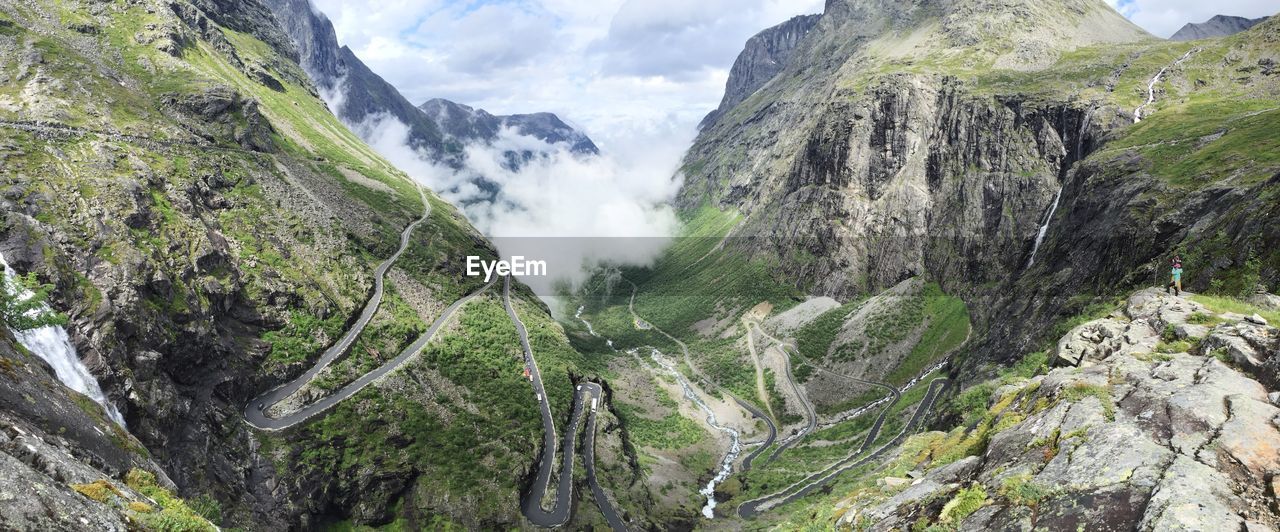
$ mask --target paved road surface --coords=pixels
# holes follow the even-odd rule
[[[805,480],[791,486],[781,492],[745,502],[738,507],[739,517],[752,518],[760,513],[803,497],[824,486],[837,476],[849,470],[862,466],[879,457],[886,451],[901,444],[904,439],[915,430],[926,414],[930,411],[937,399],[949,384],[947,378],[939,378],[932,381],[925,398],[921,401],[909,422],[893,439],[871,453],[842,466],[847,460],[836,464],[823,471],[810,476]],[[868,441],[874,441],[883,425],[878,423],[872,430]]]
[[[625,523],[621,518],[609,499],[607,494],[598,482],[595,467],[595,457],[596,409],[593,408],[588,418],[586,432],[586,440],[584,446],[584,462],[586,470],[588,483],[598,506],[612,530],[617,531],[626,531]],[[603,406],[604,402],[603,391],[598,383],[583,383],[582,388],[591,395],[592,399],[597,401],[599,406]],[[582,402],[586,402],[585,397]]]
[[[886,383],[871,381],[834,372],[813,363],[799,353],[795,346],[784,342],[764,332],[758,324],[754,324],[757,332],[766,338],[778,344],[780,348],[792,348],[793,355],[803,363],[820,372],[842,379],[861,384],[877,387],[886,390],[891,398],[873,425],[872,430],[857,453],[865,452],[874,441],[885,421],[888,414],[901,396],[900,391],[895,387]],[[771,455],[770,460],[775,459],[785,449],[798,441],[798,438],[784,443]],[[788,377],[794,386],[798,387],[790,371],[790,365],[788,364]],[[811,421],[811,431],[816,425],[816,411]]]
[[[664,336],[675,343],[681,348],[685,363],[699,380],[701,385],[705,391],[710,392],[718,391],[734,400],[740,407],[749,412],[756,418],[763,420],[767,425],[769,432],[768,436],[758,448],[743,459],[742,466],[743,471],[749,470],[753,461],[775,441],[777,434],[777,428],[773,420],[760,409],[753,405],[741,399],[734,394],[718,385],[703,374],[692,361],[688,347],[685,343],[657,327],[651,322],[639,316],[634,309],[634,303],[637,287],[633,282],[629,281],[633,289],[629,305],[629,311],[634,318],[647,324],[654,331]]]
[[[768,461],[776,460],[781,453],[817,428],[818,418],[815,407],[808,398],[805,389],[794,379],[791,360],[784,349],[785,344],[766,334],[759,327],[758,323],[747,321],[749,339],[753,336],[753,328],[766,338],[775,342],[784,355],[784,361],[785,375],[794,393],[804,409],[808,423],[801,431],[781,442],[770,456]]]
[[[407,356],[403,353],[393,361],[343,388],[338,393],[281,418],[269,418],[265,411],[294,393],[312,380],[336,358],[347,352],[375,315],[382,301],[384,294],[385,275],[407,249],[414,231],[429,218],[431,211],[430,204],[423,191],[419,189],[424,206],[424,215],[402,231],[399,249],[374,270],[374,291],[357,320],[339,340],[325,351],[314,366],[302,375],[288,383],[261,395],[248,403],[245,410],[245,418],[251,425],[264,430],[279,430],[293,426],[353,395],[365,386],[394,369],[422,348],[444,321],[472,295],[452,305],[421,338],[411,346],[412,352]]]
[[[558,438],[554,420],[537,362],[528,339],[527,329],[516,312],[510,298],[511,278],[505,277],[503,296],[504,306],[518,333],[526,362],[529,368],[533,387],[539,402],[544,432],[543,451],[539,461],[539,470],[534,482],[521,502],[522,513],[536,526],[551,528],[566,525],[572,516],[573,488],[573,469],[575,449],[575,438],[583,409],[589,409],[588,434],[584,458],[589,483],[601,512],[614,530],[626,530],[624,524],[596,480],[594,465],[594,435],[596,411],[590,407],[594,399],[598,406],[603,400],[602,390],[597,383],[584,383],[578,387],[568,428],[560,446],[564,450],[556,491],[555,506],[549,510],[542,508],[542,502],[549,490],[557,449]]]

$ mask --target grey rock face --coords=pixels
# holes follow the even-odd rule
[[[1110,43],[1153,43],[1153,38],[1098,1],[1006,2],[1003,7],[1026,16],[991,20],[989,3],[962,0],[940,4],[870,0],[834,0],[773,80],[705,126],[684,161],[686,179],[677,201],[684,210],[710,204],[742,213],[743,221],[731,235],[748,256],[778,258],[777,279],[800,284],[810,294],[846,299],[878,292],[916,274],[938,280],[948,292],[962,295],[989,328],[974,339],[981,358],[1008,359],[1010,345],[1029,346],[1052,322],[1078,313],[1073,295],[1114,293],[1161,281],[1158,265],[1175,247],[1203,241],[1220,232],[1228,239],[1255,237],[1268,242],[1280,241],[1280,229],[1264,221],[1276,214],[1276,202],[1262,199],[1277,180],[1166,194],[1166,177],[1145,170],[1148,156],[1124,151],[1090,158],[1133,124],[1132,114],[1111,101],[1063,93],[1046,98],[949,75],[953,68],[920,66],[938,57],[983,56],[996,70],[1050,70],[1065,49]],[[1199,265],[1191,290],[1207,289],[1208,279],[1245,260],[1242,249],[1229,261]],[[1099,86],[1114,92],[1113,82],[1098,78]],[[1263,269],[1264,282],[1272,282],[1274,269]]]
[[[292,40],[299,53],[301,65],[320,90],[341,92],[341,105],[332,111],[348,125],[363,125],[372,117],[388,114],[408,126],[410,144],[416,149],[424,150],[438,159],[446,158],[446,146],[442,135],[434,123],[421,113],[390,84],[371,70],[347,47],[339,45],[331,22],[314,8],[308,0],[262,0]]]
[[[1280,296],[1268,293],[1261,293],[1252,295],[1248,298],[1248,302],[1266,309],[1275,310],[1280,310]]]
[[[448,100],[436,98],[429,100],[418,107],[425,114],[436,124],[445,135],[457,139],[492,139],[498,135],[502,120],[482,109],[477,109]]]
[[[599,153],[597,146],[585,135],[565,123],[557,116],[551,113],[520,114],[505,116],[497,116],[486,111],[443,99],[432,99],[420,105],[419,109],[427,115],[449,139],[460,143],[481,142],[490,142],[496,139],[503,128],[511,128],[521,135],[531,136],[551,144],[567,144],[572,153],[583,155],[594,155]]]
[[[1228,36],[1245,31],[1262,22],[1266,21],[1269,17],[1250,19],[1242,17],[1221,15],[1217,15],[1202,23],[1188,23],[1172,35],[1169,39],[1175,41],[1187,41]]]
[[[798,47],[800,42],[817,24],[822,15],[805,15],[795,17],[783,23],[763,31],[749,39],[731,69],[724,96],[721,103],[717,109],[704,118],[701,127],[713,122],[727,110],[737,105],[780,73],[788,62],[793,51]]]
[[[553,113],[513,114],[501,117],[503,125],[514,128],[522,134],[532,136],[549,143],[561,143],[568,144],[572,153],[583,154],[599,154],[598,148],[589,137],[565,123]]]
[[[703,176],[690,176],[678,201],[689,208],[708,200],[734,204],[751,213],[739,233],[766,237],[752,243],[784,257],[801,248],[819,260],[783,265],[789,277],[814,280],[812,292],[838,298],[879,291],[907,278],[929,272],[944,280],[958,276],[983,282],[1004,278],[1024,266],[1041,223],[1062,184],[1064,169],[1091,146],[1096,133],[1088,124],[1104,124],[1103,116],[1085,122],[1090,110],[1070,107],[1007,106],[995,101],[967,96],[957,80],[930,76],[890,76],[859,94],[840,95],[813,108],[783,104],[736,132],[718,124],[705,132],[689,153],[688,161],[716,160]],[[723,142],[733,147],[738,162],[725,155]],[[761,168],[772,168],[768,175],[757,175]],[[812,112],[816,115],[806,119],[795,114]]]
[[[0,329],[0,411],[0,492],[0,530],[129,530],[121,514],[116,509],[92,500],[72,490],[71,484],[88,484],[100,479],[119,479],[133,467],[156,473],[163,487],[174,487],[161,468],[142,452],[141,444],[107,418],[96,404],[62,385],[40,359],[17,351],[7,330]],[[128,494],[135,500],[141,498],[134,494]]]
[[[977,482],[989,494],[985,507],[955,525],[961,530],[1053,529],[1146,530],[1273,530],[1280,522],[1271,483],[1280,466],[1280,412],[1261,383],[1212,357],[1181,353],[1155,355],[1148,350],[1160,337],[1162,326],[1182,323],[1190,310],[1206,311],[1187,300],[1148,289],[1129,298],[1124,316],[1106,318],[1073,330],[1062,342],[1097,340],[1111,349],[1090,351],[1082,368],[1060,368],[1016,386],[997,389],[991,401],[1011,405],[1000,414],[1017,421],[994,429],[984,453],[942,467],[920,464],[930,471],[918,482],[895,493],[893,488],[844,514],[869,518],[873,531],[908,527],[919,518],[933,519],[939,510],[938,501],[948,501],[959,488]],[[1212,334],[1234,334],[1234,322],[1217,325]]]
[[[328,84],[346,75],[346,68],[340,53],[341,47],[336,38],[336,33],[330,21],[315,10],[308,0],[265,0],[264,4],[271,9],[277,20],[297,50],[299,62],[317,84],[326,83],[323,88],[332,89]]]

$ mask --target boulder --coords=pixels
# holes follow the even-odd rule
[[[891,488],[899,488],[907,486],[911,484],[912,480],[907,478],[893,477],[886,477],[880,480],[882,484]]]
[[[1280,296],[1268,293],[1261,293],[1250,296],[1246,301],[1261,308],[1272,310],[1280,310]]]
[[[1263,365],[1264,359],[1250,342],[1237,331],[1230,328],[1217,328],[1200,344],[1204,353],[1211,353],[1222,351],[1226,353],[1234,363],[1244,368],[1255,369]]]

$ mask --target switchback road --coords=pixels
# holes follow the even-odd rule
[[[920,403],[907,425],[891,440],[871,453],[861,457],[863,450],[821,472],[816,473],[797,483],[777,493],[745,502],[738,507],[739,517],[752,518],[760,513],[801,498],[824,486],[837,476],[847,471],[864,465],[880,457],[886,451],[898,445],[915,430],[950,382],[945,378],[939,378],[932,381],[924,399]],[[872,442],[878,437],[882,424],[878,423],[869,435],[867,441]]]
[[[295,393],[318,376],[323,369],[348,350],[370,322],[378,310],[384,295],[385,275],[407,249],[413,232],[430,217],[431,209],[424,192],[420,189],[424,206],[424,215],[408,226],[401,235],[400,246],[394,254],[374,270],[374,291],[361,314],[339,341],[327,349],[312,368],[292,381],[265,393],[249,402],[245,409],[245,419],[250,425],[262,430],[283,430],[296,425],[332,407],[355,394],[370,384],[398,368],[415,355],[431,340],[442,325],[448,321],[455,311],[491,285],[457,301],[447,308],[422,336],[391,361],[374,371],[362,376],[335,393],[301,409],[278,418],[269,417],[266,413],[271,407]]]
[[[760,335],[776,344],[787,354],[786,348],[791,348],[794,355],[801,363],[810,367],[815,370],[837,378],[860,384],[881,388],[888,392],[888,402],[873,426],[871,433],[857,453],[863,453],[873,443],[885,420],[887,415],[901,396],[900,391],[895,387],[886,383],[862,379],[834,372],[815,364],[799,353],[796,346],[784,342],[764,332],[757,323],[750,323]],[[788,447],[798,441],[798,437],[783,443],[771,456],[770,460],[776,459],[778,455]],[[817,423],[816,412],[813,412],[808,430],[811,431],[815,428]],[[795,388],[800,389],[793,376],[790,372],[790,364],[788,363],[788,377]]]
[[[535,525],[548,528],[566,525],[572,516],[573,490],[573,469],[575,449],[575,438],[584,407],[589,409],[584,456],[588,481],[598,506],[612,528],[617,531],[626,531],[625,525],[597,480],[594,465],[594,434],[597,409],[603,400],[602,388],[597,384],[588,382],[580,384],[574,397],[572,414],[560,448],[564,449],[556,491],[556,503],[550,510],[543,509],[542,502],[549,490],[557,452],[558,438],[554,420],[539,368],[528,338],[527,329],[515,310],[510,298],[511,278],[505,277],[503,296],[505,309],[517,330],[542,418],[544,437],[538,473],[533,484],[525,494],[521,503],[521,509],[526,518]]]

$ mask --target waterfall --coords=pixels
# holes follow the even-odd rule
[[[1167,72],[1170,67],[1179,65],[1200,49],[1196,48],[1188,51],[1171,65],[1162,68],[1150,81],[1148,85],[1148,97],[1147,101],[1136,109],[1134,115],[1134,124],[1141,122],[1143,110],[1151,105],[1155,103],[1155,87],[1160,81],[1163,75]]]
[[[1060,186],[1052,205],[1046,216],[1042,221],[1028,262],[1024,269],[1028,269],[1034,265],[1036,255],[1043,242],[1046,237],[1054,216],[1060,204],[1061,199],[1065,186]],[[1084,159],[1084,150],[1083,146],[1087,131],[1091,123],[1093,111],[1096,109],[1090,108],[1085,114],[1076,138],[1076,161]]]
[[[1047,234],[1054,216],[1059,206],[1060,202],[1065,186],[1060,186],[1053,203],[1050,209],[1045,217],[1037,235],[1029,261],[1026,268],[1029,268],[1035,264],[1035,257]]]
[[[1083,146],[1090,124],[1091,126],[1092,115],[1095,109],[1091,108],[1086,112],[1076,139],[1076,162],[1084,159],[1084,151]]]
[[[718,473],[699,493],[706,497],[707,501],[702,510],[703,516],[709,519],[714,518],[714,510],[717,504],[714,494],[715,486],[724,481],[732,472],[734,463],[741,452],[740,434],[736,430],[719,425],[713,410],[698,396],[693,387],[677,369],[674,364],[669,361],[657,350],[653,349],[650,357],[666,371],[673,376],[682,387],[685,397],[697,406],[706,416],[706,421],[709,426],[728,435],[732,442],[731,449],[721,462],[721,467]]]
[[[102,406],[112,421],[124,427],[125,421],[117,409],[110,402],[102,391],[97,381],[80,360],[66,330],[59,326],[48,326],[42,328],[21,332],[14,331],[15,337],[24,347],[44,360],[53,368],[58,379],[66,386],[90,398]],[[17,274],[9,265],[3,254],[0,254],[0,265],[4,265],[4,283],[15,283]],[[17,294],[19,298],[26,299],[35,295],[29,292]],[[44,311],[50,310],[45,306]]]
[[[591,323],[581,316],[585,309],[585,306],[580,306],[577,310],[574,317],[581,321],[587,328],[591,336],[599,338],[599,335],[595,331]]]

